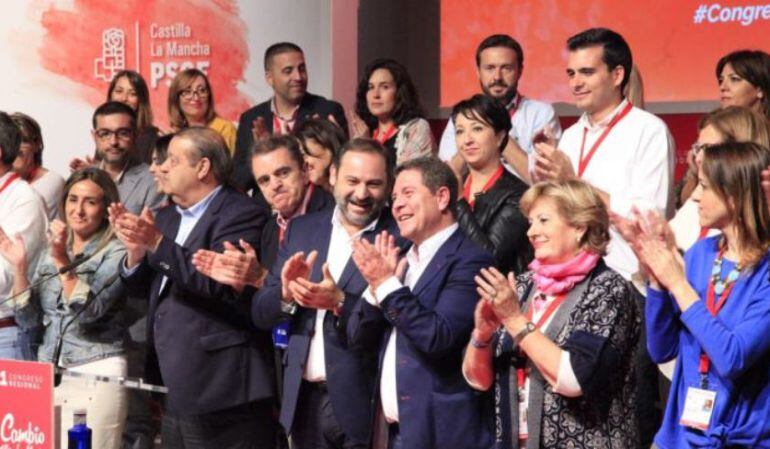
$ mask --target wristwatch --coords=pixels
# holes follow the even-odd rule
[[[533,322],[527,322],[524,328],[518,332],[514,337],[513,335],[514,342],[518,345],[525,337],[537,329]]]

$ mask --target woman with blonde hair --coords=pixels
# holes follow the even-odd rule
[[[214,96],[207,76],[200,70],[193,68],[189,68],[178,73],[172,82],[168,94],[168,113],[170,125],[173,132],[178,132],[185,128],[193,126],[207,127],[219,133],[223,138],[231,155],[234,153],[236,137],[236,128],[233,123],[218,116],[215,110]]]
[[[700,238],[706,236],[709,230],[698,225],[697,203],[690,197],[698,182],[698,169],[704,148],[716,144],[727,142],[753,142],[765,148],[770,148],[770,124],[760,113],[745,107],[732,106],[710,112],[701,119],[698,126],[699,130],[697,141],[692,145],[688,159],[690,166],[683,182],[683,186],[679,198],[683,203],[670,223],[679,248],[683,250],[687,249]]]
[[[511,272],[507,277],[494,268],[483,269],[476,279],[480,298],[475,313],[475,326],[464,359],[463,372],[469,384],[480,391],[494,389],[495,434],[498,448],[578,447],[637,447],[638,432],[634,413],[635,393],[633,361],[640,330],[640,321],[633,299],[632,286],[618,273],[606,266],[602,259],[610,240],[608,211],[596,191],[581,180],[538,183],[531,187],[521,199],[521,208],[531,222],[528,237],[535,251],[535,260],[529,265],[530,271],[515,278]]]

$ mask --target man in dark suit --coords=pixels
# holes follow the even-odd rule
[[[180,132],[171,141],[166,160],[161,167],[165,181],[164,188],[176,204],[160,210],[154,219],[147,208],[139,215],[132,214],[121,205],[110,206],[110,218],[116,232],[127,248],[127,255],[120,273],[133,294],[149,297],[148,341],[155,349],[162,378],[169,390],[162,429],[163,446],[169,448],[263,448],[274,444],[273,393],[275,388],[269,335],[254,328],[249,319],[250,301],[243,301],[230,288],[198,273],[192,265],[191,256],[199,248],[221,249],[226,241],[245,240],[258,247],[261,229],[267,218],[267,211],[258,207],[254,201],[222,184],[230,171],[230,161],[223,139],[213,130],[194,127]]]
[[[238,186],[246,191],[256,187],[249,165],[250,148],[253,142],[264,138],[272,134],[277,135],[288,134],[299,124],[311,117],[318,116],[325,119],[331,117],[343,130],[347,136],[347,121],[342,106],[338,103],[307,92],[308,76],[303,50],[295,44],[287,42],[279,42],[268,47],[264,56],[265,79],[275,93],[272,98],[244,112],[240,117],[234,158],[235,166],[234,178]]]
[[[386,333],[379,343],[380,353],[379,391],[383,414],[389,425],[389,448],[487,448],[492,446],[491,408],[484,407],[485,398],[468,387],[461,373],[462,353],[473,329],[474,309],[478,298],[473,277],[494,261],[491,255],[474,244],[459,228],[456,222],[457,181],[450,168],[436,158],[423,158],[406,162],[398,168],[392,198],[393,213],[403,238],[413,243],[405,258],[400,258],[391,236],[380,235],[374,246],[364,241],[356,242],[353,259],[370,286],[348,320],[348,344],[353,348],[376,350],[376,335],[384,329]]]

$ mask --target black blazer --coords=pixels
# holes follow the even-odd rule
[[[262,290],[258,292],[252,303],[252,317],[255,324],[266,331],[282,320],[291,319],[289,342],[284,361],[284,377],[280,421],[286,430],[290,433],[295,415],[302,377],[309,352],[311,338],[315,330],[316,310],[299,307],[293,316],[282,313],[280,308],[281,300],[280,272],[285,260],[298,251],[318,251],[318,257],[310,279],[318,283],[322,277],[322,265],[327,259],[332,229],[332,216],[334,209],[330,208],[323,211],[298,217],[291,221],[278,255],[278,259]],[[336,284],[345,292],[345,302],[340,316],[327,312],[324,323],[324,347],[328,390],[332,409],[342,429],[348,437],[364,445],[368,444],[371,436],[374,407],[373,401],[377,364],[377,350],[354,352],[348,348],[346,330],[348,318],[357,303],[363,301],[361,296],[367,286],[351,257]],[[398,228],[389,211],[384,209],[374,230],[363,233],[363,238],[373,242],[375,236],[385,229],[392,235],[398,235]],[[405,242],[399,238],[399,244],[403,246]]]
[[[514,271],[517,275],[525,272],[533,257],[533,250],[526,234],[529,226],[527,218],[522,214],[519,205],[520,199],[529,186],[505,169],[503,174],[489,190],[476,196],[473,210],[465,199],[460,198],[457,205],[457,220],[460,226],[475,243],[495,255],[497,268],[503,272]]]
[[[180,415],[202,414],[274,396],[273,350],[269,334],[253,327],[249,318],[250,304],[242,300],[228,287],[198,273],[191,263],[191,256],[200,248],[222,251],[224,241],[235,242],[242,238],[258,248],[261,230],[268,217],[268,211],[258,207],[254,201],[230,188],[224,187],[217,193],[183,244],[174,243],[181,217],[174,204],[159,210],[156,219],[157,227],[164,236],[157,250],[146,255],[144,260],[129,275],[123,268],[121,275],[132,294],[149,297],[148,327],[148,342],[154,346],[164,384],[169,388],[167,403],[169,409]],[[160,287],[164,276],[167,280],[161,292]]]
[[[275,262],[278,253],[279,241],[279,227],[277,223],[275,213],[266,224],[262,232],[259,253],[259,258],[261,265],[271,271]],[[335,203],[333,196],[321,187],[315,186],[307,206],[306,214],[316,212],[334,207]]]
[[[273,133],[273,114],[270,106],[272,98],[242,113],[240,117],[237,132],[236,148],[233,159],[234,165],[233,179],[237,186],[245,191],[258,188],[252,174],[250,156],[250,149],[253,142],[252,128],[254,120],[259,117],[263,118],[268,131]],[[295,126],[317,114],[324,119],[331,113],[347,137],[348,127],[343,107],[339,103],[308,92],[304,96],[300,105]]]

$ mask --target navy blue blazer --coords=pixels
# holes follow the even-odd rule
[[[230,288],[197,272],[191,262],[192,255],[200,248],[222,251],[224,241],[237,242],[240,237],[258,248],[261,230],[269,215],[268,211],[260,208],[252,199],[225,186],[213,199],[182,246],[174,242],[182,218],[173,204],[158,211],[156,219],[157,227],[164,236],[157,250],[148,254],[130,275],[121,269],[126,286],[132,293],[149,299],[148,326],[148,342],[154,345],[163,382],[169,389],[167,404],[169,409],[180,415],[202,414],[274,396],[275,387],[272,348],[269,334],[258,330],[250,323],[250,302],[243,302]],[[168,279],[161,292],[161,280],[165,275]]]
[[[318,257],[310,277],[311,281],[318,282],[322,279],[322,265],[327,259],[332,229],[333,207],[323,211],[304,215],[291,220],[276,262],[263,287],[256,295],[252,303],[252,319],[259,328],[268,330],[282,320],[290,319],[289,343],[284,358],[284,377],[280,421],[287,432],[291,432],[301,383],[309,352],[310,342],[315,329],[316,310],[299,307],[292,317],[281,312],[281,294],[280,273],[285,261],[299,250],[308,254],[313,250],[318,251]],[[373,421],[373,399],[377,368],[377,351],[357,353],[349,350],[346,339],[346,328],[349,315],[361,298],[362,293],[368,286],[351,257],[336,284],[345,294],[344,306],[339,317],[330,312],[326,312],[323,331],[327,385],[332,408],[342,429],[348,437],[366,445],[370,439]],[[373,230],[363,234],[362,238],[373,241],[375,236],[384,230],[398,236],[398,228],[389,211],[385,209],[381,214],[376,226]]]
[[[437,449],[490,448],[493,443],[493,411],[488,394],[476,392],[468,386],[461,372],[464,346],[468,343],[474,324],[474,311],[478,298],[474,277],[482,268],[495,265],[494,257],[474,243],[458,228],[440,248],[422,274],[412,291],[406,286],[395,291],[382,300],[380,309],[364,301],[359,301],[348,322],[349,345],[356,350],[378,350],[370,345],[379,340],[380,372],[387,342],[394,328],[398,330],[396,342],[397,383],[400,435],[404,448]],[[376,338],[380,329],[384,329],[384,338]]]
[[[254,189],[254,196],[262,196],[252,175],[251,157],[251,147],[253,143],[253,121],[260,117],[264,119],[265,126],[268,132],[273,133],[273,114],[271,110],[272,98],[247,110],[240,116],[237,130],[236,147],[233,158],[233,179],[237,186],[245,191]],[[348,131],[347,120],[343,108],[339,103],[311,93],[306,92],[299,106],[295,127],[317,114],[320,118],[326,119],[331,113],[347,137]]]

